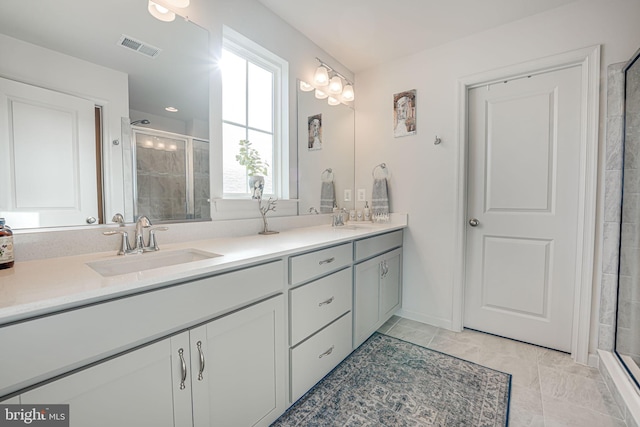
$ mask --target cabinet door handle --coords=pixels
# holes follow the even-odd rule
[[[334,349],[334,345],[332,345],[328,350],[318,356],[320,359],[331,354]]]
[[[184,358],[184,351],[181,347],[178,352],[180,358],[181,364],[181,368],[182,376],[180,386],[180,390],[181,390],[185,389],[185,385],[187,374],[187,369],[186,362]]]
[[[198,380],[201,381],[203,380],[203,374],[205,367],[205,359],[204,354],[202,348],[202,343],[203,342],[199,341],[197,343],[197,347],[199,354],[200,367],[199,369]]]
[[[388,272],[388,266],[385,260],[380,262],[381,274],[381,278],[387,277],[386,276]]]
[[[328,264],[333,262],[334,260],[335,262],[335,257],[330,257],[330,258],[323,260],[319,261],[319,265]]]
[[[328,299],[324,301],[319,303],[318,306],[321,307],[321,306],[331,304],[334,300],[334,296],[333,296]]]

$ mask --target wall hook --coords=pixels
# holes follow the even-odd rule
[[[442,142],[441,138],[439,138],[436,134],[435,138],[434,145],[438,145]]]

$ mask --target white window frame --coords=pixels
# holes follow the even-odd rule
[[[273,152],[272,179],[274,196],[281,199],[289,199],[289,140],[288,121],[289,116],[288,87],[288,62],[232,29],[224,25],[223,30],[223,48],[273,73]],[[222,193],[225,199],[237,198],[237,195]],[[238,124],[233,122],[227,122],[234,125]],[[248,190],[246,197],[250,198]]]

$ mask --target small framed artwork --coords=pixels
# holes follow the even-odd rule
[[[308,117],[308,151],[321,150],[322,148],[322,114],[318,114],[316,115]]]
[[[416,89],[411,90],[398,93],[393,95],[393,121],[394,137],[399,137],[412,135],[416,135]]]

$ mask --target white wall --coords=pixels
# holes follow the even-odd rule
[[[636,0],[584,0],[487,31],[358,73],[358,98],[356,102],[356,188],[367,188],[367,195],[371,192],[371,169],[384,161],[392,174],[389,179],[392,210],[409,214],[409,227],[405,237],[403,315],[443,327],[451,327],[453,299],[455,224],[457,118],[456,83],[462,77],[598,44],[602,46],[599,170],[602,172],[605,123],[606,66],[629,58],[640,45],[640,26],[636,23],[640,13],[640,3]],[[417,135],[395,139],[392,134],[392,94],[417,88]],[[597,324],[597,303],[599,299],[599,282],[596,278],[594,284],[592,325]],[[600,241],[596,245],[596,277],[600,267]],[[598,224],[601,224],[602,197],[598,194]],[[590,352],[594,351],[597,337],[594,328]],[[433,145],[436,134],[443,139],[441,145]],[[600,171],[598,181],[602,190],[602,175]]]

